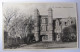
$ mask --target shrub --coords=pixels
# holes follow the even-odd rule
[[[26,44],[30,44],[35,42],[35,38],[33,34],[28,34],[27,37],[24,37],[24,41]]]
[[[65,42],[77,41],[77,38],[76,31],[73,27],[72,29],[72,26],[68,27],[65,27],[63,30],[62,41]]]

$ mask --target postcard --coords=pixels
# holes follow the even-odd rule
[[[78,31],[77,24],[78,26],[77,19],[77,12],[76,3],[25,3],[27,2],[23,3],[10,3],[4,2],[2,6],[3,14],[3,23],[4,21],[3,27],[4,25],[3,29],[4,27],[3,32],[3,45],[4,49],[8,49],[12,50],[12,49],[16,50],[21,49],[19,50],[36,49],[51,49],[66,48],[78,48]]]

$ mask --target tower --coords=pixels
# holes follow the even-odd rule
[[[53,14],[52,8],[49,8],[48,11],[48,34],[47,32],[48,37],[48,41],[52,41],[53,39],[53,32],[52,34],[53,29],[52,26]]]
[[[39,23],[38,19],[39,21],[39,13],[38,9],[35,9],[34,11],[34,15],[33,15],[35,19],[34,28],[34,32],[35,40],[38,41],[39,41],[39,36],[40,38],[39,33],[39,28],[38,23],[39,25],[38,21]]]

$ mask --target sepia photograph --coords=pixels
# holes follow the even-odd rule
[[[11,49],[17,50],[21,49],[19,50],[36,49],[53,49],[68,48],[78,48],[78,29],[77,25],[78,27],[77,18],[77,10],[76,3],[25,3],[27,2],[23,3],[13,3],[3,2],[2,4],[3,20],[3,49],[8,49],[12,50]]]

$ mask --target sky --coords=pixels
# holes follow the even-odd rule
[[[34,15],[34,10],[37,8],[39,11],[41,16],[42,15],[48,15],[48,9],[51,8],[52,8],[53,12],[53,18],[63,18],[71,16],[72,17],[77,17],[76,4],[77,3],[3,3],[3,5],[2,5],[4,12],[5,10],[5,9],[9,8],[13,9],[12,8],[16,9],[14,8],[19,8],[21,13],[25,13],[27,15]]]

